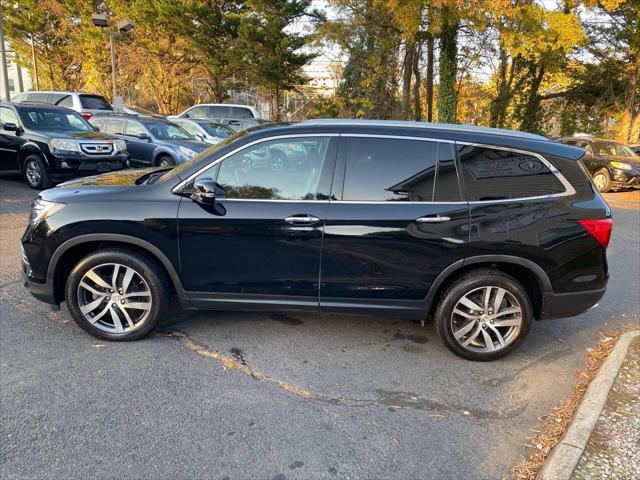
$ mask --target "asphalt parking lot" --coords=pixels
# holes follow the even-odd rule
[[[526,439],[539,424],[538,418],[565,396],[575,383],[574,372],[582,367],[585,349],[598,339],[598,332],[640,322],[640,191],[607,194],[616,222],[608,254],[611,276],[608,291],[598,308],[578,317],[537,323],[522,348],[507,358],[493,363],[474,363],[458,359],[442,345],[431,326],[392,318],[298,313],[174,312],[163,326],[163,333],[135,343],[102,343],[76,327],[64,306],[58,313],[33,299],[21,285],[19,242],[34,193],[13,174],[0,174],[0,436],[0,476],[4,478],[77,478],[234,479],[451,478],[464,479],[507,477],[514,465],[530,454]]]

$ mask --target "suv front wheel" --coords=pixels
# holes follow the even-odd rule
[[[533,317],[531,302],[528,295],[520,283],[507,274],[494,270],[477,270],[461,277],[446,290],[436,311],[435,319],[438,333],[449,349],[459,356],[470,360],[481,361],[493,360],[506,356],[519,346],[530,329]]]
[[[167,309],[169,301],[169,289],[165,275],[154,262],[144,256],[125,250],[113,249],[93,253],[84,258],[73,269],[66,284],[66,301],[74,320],[82,329],[99,338],[120,341],[135,340],[148,334],[163,316]]]
[[[24,160],[22,171],[24,178],[30,188],[40,190],[49,188],[52,184],[47,171],[42,160],[39,156],[34,154],[35,155],[30,155]]]

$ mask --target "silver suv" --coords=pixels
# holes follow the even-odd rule
[[[113,111],[113,108],[103,95],[79,92],[61,91],[32,91],[19,94],[12,98],[12,102],[17,103],[25,102],[34,103],[41,103],[54,105],[68,108],[74,110],[82,115],[87,120],[91,119],[95,114]]]

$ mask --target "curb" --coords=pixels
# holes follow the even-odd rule
[[[558,443],[553,449],[537,475],[536,480],[566,480],[570,479],[587,445],[588,440],[604,406],[613,383],[625,358],[630,343],[636,336],[640,336],[640,330],[633,330],[622,335],[587,389],[579,405],[569,426]]]

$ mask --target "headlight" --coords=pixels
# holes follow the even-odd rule
[[[77,140],[67,139],[51,139],[49,143],[52,152],[55,153],[59,151],[72,152],[80,152],[79,146]]]
[[[29,223],[36,223],[45,219],[51,216],[63,208],[66,204],[62,203],[50,201],[47,201],[37,197],[32,205],[30,214],[29,219]]]
[[[615,168],[628,171],[632,170],[632,165],[622,162],[612,161],[610,163],[613,168]]]
[[[116,152],[118,153],[122,153],[127,151],[127,147],[125,141],[121,140],[115,140],[114,143],[114,147]]]
[[[197,153],[197,152],[188,148],[181,146],[179,146],[179,150],[181,154],[190,159],[190,158],[194,157]]]

